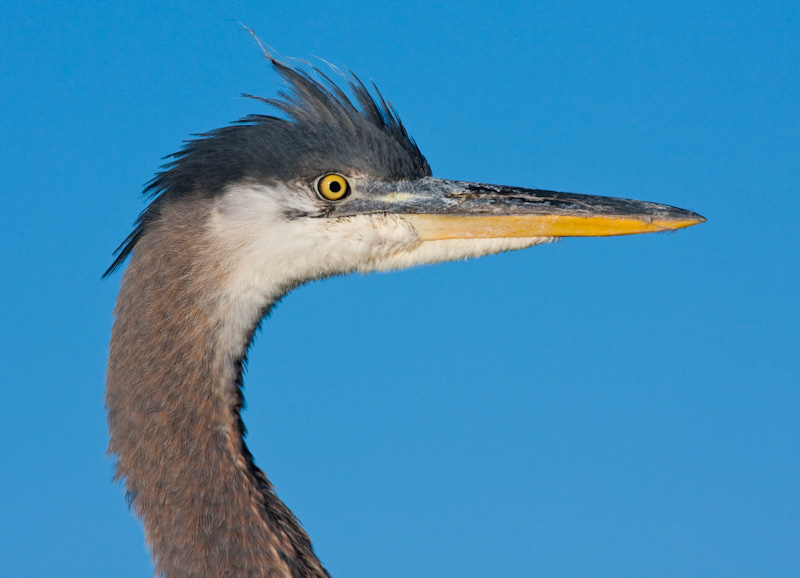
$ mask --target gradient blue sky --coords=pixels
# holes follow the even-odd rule
[[[18,577],[142,577],[152,573],[139,524],[127,510],[121,486],[112,484],[102,395],[111,313],[120,278],[99,279],[140,209],[140,188],[183,139],[265,108],[240,93],[270,96],[280,87],[240,20],[283,56],[321,58],[376,82],[398,111],[438,176],[652,200],[699,211],[709,222],[675,234],[603,239],[575,239],[502,256],[388,274],[339,278],[303,287],[286,298],[256,340],[247,379],[249,445],[287,504],[298,514],[333,577],[591,577],[800,576],[800,260],[800,4],[796,2],[391,2],[359,2],[36,2],[4,3],[0,41],[2,331],[0,574]]]

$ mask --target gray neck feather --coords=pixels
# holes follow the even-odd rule
[[[116,479],[124,479],[132,508],[141,519],[156,563],[156,573],[168,577],[328,577],[297,520],[275,494],[272,485],[254,464],[243,440],[241,381],[242,363],[260,315],[272,305],[266,302],[245,330],[225,327],[215,295],[224,276],[221,258],[214,256],[213,248],[203,244],[203,211],[180,217],[165,210],[158,222],[152,223],[140,240],[123,279],[115,311],[108,368],[106,397],[111,435],[109,452],[117,457]]]

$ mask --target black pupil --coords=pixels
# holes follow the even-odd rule
[[[330,183],[329,188],[333,193],[337,193],[341,190],[341,186],[339,182],[335,181],[334,181]]]

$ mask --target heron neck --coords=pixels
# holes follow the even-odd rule
[[[224,265],[202,241],[202,223],[187,219],[169,227],[153,224],[139,242],[123,279],[117,303],[109,357],[106,397],[111,438],[108,451],[117,457],[116,479],[124,479],[132,508],[141,519],[156,563],[156,572],[167,577],[324,577],[328,575],[314,554],[309,539],[287,507],[279,500],[267,478],[255,465],[243,439],[241,378],[243,359],[261,316],[271,305],[269,297],[250,313],[241,311],[229,321],[224,309],[238,306],[223,300]]]

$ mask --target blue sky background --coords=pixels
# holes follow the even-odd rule
[[[589,577],[800,576],[800,260],[800,5],[796,2],[374,2],[359,2],[268,2],[4,3],[0,39],[1,311],[2,401],[0,408],[0,574],[21,577],[141,577],[152,573],[140,526],[126,508],[122,486],[112,484],[102,395],[111,312],[121,275],[100,281],[113,252],[144,205],[137,195],[162,161],[188,137],[265,108],[239,94],[273,95],[280,86],[239,19],[284,56],[324,59],[376,82],[398,111],[439,177],[647,199],[693,209],[709,218],[706,224],[673,234],[603,239],[576,239],[512,254],[397,273],[340,278],[306,286],[286,297],[256,340],[247,378],[249,447],[313,539],[317,552],[334,577]]]

